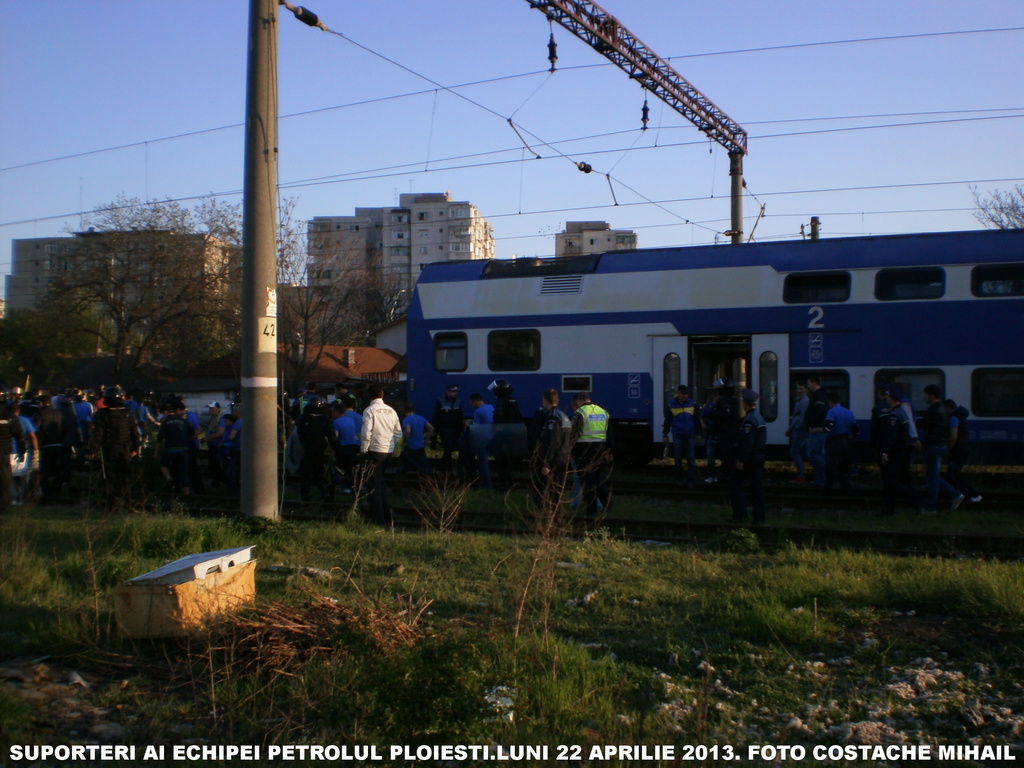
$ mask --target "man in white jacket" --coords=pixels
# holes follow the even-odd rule
[[[394,452],[397,440],[402,436],[402,430],[399,417],[395,410],[383,402],[383,387],[379,384],[372,384],[367,388],[371,403],[363,412],[361,435],[361,456],[367,463],[368,471],[365,483],[369,490],[368,495],[371,511],[377,522],[386,527],[393,527],[392,511],[388,500],[385,479],[385,466]]]

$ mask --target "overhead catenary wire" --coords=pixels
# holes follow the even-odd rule
[[[927,33],[916,35],[900,35],[875,38],[862,38],[851,40],[819,42],[778,46],[771,46],[762,48],[746,49],[708,53],[689,54],[685,56],[669,57],[669,60],[676,58],[696,58],[702,56],[708,56],[725,55],[731,53],[746,53],[760,51],[782,50],[793,48],[870,42],[882,40],[905,39],[920,37],[932,37],[965,34],[975,34],[997,32],[1019,31],[1024,28],[1011,27],[1002,29],[986,30],[972,30],[938,33]],[[964,118],[956,120],[926,121],[892,124],[884,126],[860,126],[832,129],[769,134],[759,138],[780,138],[788,136],[800,136],[838,131],[868,130],[888,127],[929,125],[945,122],[958,122],[962,120],[983,120],[1015,117],[1019,115],[1003,115],[972,118]],[[802,118],[791,121],[768,121],[754,122],[746,121],[748,125],[779,123],[820,120],[862,119],[880,116],[846,116],[844,117]],[[357,172],[352,172],[331,178],[335,181],[356,181],[396,175],[391,173],[382,173],[378,175],[367,175],[368,171],[363,171],[362,175],[356,176]],[[147,147],[154,141],[169,140],[173,138],[184,138],[223,129],[217,128],[186,133],[164,139],[149,140],[127,145],[121,147],[138,146],[143,145]],[[925,114],[957,114],[983,112],[988,112],[992,110],[959,110],[947,112],[913,113],[893,113],[898,116],[909,116]],[[571,160],[575,163],[580,162],[571,157],[569,152],[556,151],[553,147],[562,145],[566,140],[551,142],[542,142],[544,146],[551,147],[557,156]],[[432,93],[437,94],[440,88],[456,95],[455,90],[469,84],[454,86],[443,86],[437,83],[437,87],[416,92],[416,94]],[[281,188],[299,188],[317,183],[309,180],[299,180],[285,183]],[[586,153],[588,157],[615,152],[628,152],[634,148],[630,147],[624,150],[621,148],[590,151]],[[486,81],[476,81],[480,83],[493,82],[517,77],[548,73],[535,72],[490,79]],[[400,95],[368,100],[358,103],[365,104],[394,99],[405,98],[413,94]],[[18,223],[43,221],[59,218],[67,218],[68,215],[29,218]],[[345,108],[352,105],[340,105],[333,107],[322,108],[315,110],[309,110],[295,115],[304,115],[334,109]],[[349,38],[332,31],[325,26],[320,26],[324,30],[343,37],[347,42],[353,43],[376,55],[380,55],[361,45],[355,43]],[[565,68],[564,72],[573,69],[583,69],[598,66],[611,66],[606,63]],[[805,191],[769,193],[772,194],[804,194],[823,191],[821,190],[807,190]],[[515,126],[511,118],[505,118],[513,128],[525,146],[529,147]],[[498,115],[499,113],[471,99],[465,98],[469,102]],[[175,198],[179,200],[192,200],[210,196],[209,194]],[[594,138],[626,133],[630,133],[632,131],[620,131],[603,134],[595,134]],[[441,168],[430,168],[429,171],[442,170],[458,170],[460,166],[450,166]],[[615,198],[614,189],[612,185],[612,177],[609,172],[605,176],[612,191],[613,199]],[[477,167],[486,167],[489,163],[482,163],[462,166],[466,168]],[[391,62],[420,77],[425,77],[396,62]],[[112,150],[95,150],[89,153],[79,153],[72,157],[79,157],[86,154]],[[239,193],[232,191],[225,193],[220,193],[212,196],[225,196]],[[29,163],[18,166],[13,166],[10,168],[22,168],[35,163]],[[978,180],[970,183],[990,183],[990,180]],[[654,147],[637,147],[637,152]],[[906,185],[896,185],[903,188],[917,186],[913,184]],[[884,186],[864,187],[869,189],[887,188]],[[530,148],[536,158],[541,158],[541,155]],[[667,201],[657,201],[651,200],[651,204],[665,203]],[[844,190],[859,189],[854,187],[838,188]],[[622,184],[623,187],[635,192],[627,184]],[[666,145],[669,146],[684,146],[684,143]],[[9,226],[10,222],[2,222],[0,226]],[[507,152],[512,150],[497,150],[494,152]],[[444,158],[432,162],[445,162]],[[294,11],[288,4],[284,2],[285,6]],[[57,159],[36,162],[51,162]],[[609,169],[614,170],[618,162]],[[522,162],[524,158],[520,158],[517,162]],[[616,200],[614,204],[618,205],[620,201]],[[499,216],[503,214],[494,214],[491,216]],[[697,200],[705,198],[689,198]],[[81,211],[76,214],[69,215],[81,215]],[[395,168],[406,166],[391,166]],[[0,169],[1,172],[10,169]],[[332,181],[326,181],[323,183],[332,183]],[[241,128],[241,123],[236,125]],[[381,57],[390,61],[387,57]],[[685,142],[688,144],[697,142]],[[428,155],[428,165],[430,160]],[[428,171],[425,167],[424,172]],[[428,78],[424,78],[431,82]],[[1016,110],[1020,108],[1012,108]]]

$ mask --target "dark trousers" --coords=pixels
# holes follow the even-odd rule
[[[355,491],[355,485],[354,468],[358,459],[359,449],[358,445],[335,446],[335,462],[336,472],[332,474],[332,489],[340,485],[346,491]]]
[[[200,470],[198,458],[199,448],[190,448],[188,452],[188,467],[189,483],[194,494],[201,495],[205,493],[205,484]]]
[[[43,446],[40,451],[40,484],[42,496],[47,498],[59,495],[66,481],[64,476],[69,475],[70,467],[65,467],[65,458],[66,452],[63,445],[53,445],[51,446]],[[66,458],[70,459],[69,453]]]
[[[887,454],[887,460],[881,464],[883,487],[883,514],[890,515],[895,513],[897,501],[902,497],[910,505],[915,508],[920,508],[925,500],[912,488],[910,477],[910,451],[898,451]]]
[[[438,433],[439,440],[442,448],[442,455],[439,466],[440,471],[445,472],[450,472],[455,468],[453,456],[453,453],[459,450],[459,432],[455,430],[441,429]]]
[[[101,448],[102,469],[107,495],[120,497],[127,500],[131,486],[131,450],[129,446],[115,445],[106,445]]]
[[[364,455],[369,468],[365,486],[368,490],[368,500],[373,520],[382,526],[389,527],[393,525],[392,509],[389,502],[385,478],[385,470],[391,454],[386,453],[368,452]]]
[[[219,445],[209,445],[207,450],[208,464],[208,468],[210,480],[210,484],[212,488],[218,488],[224,482],[223,471],[221,460]]]
[[[300,466],[300,501],[309,501],[312,487],[316,488],[320,494],[322,500],[327,500],[330,496],[325,478],[325,454],[311,451],[305,451]]]
[[[979,495],[977,491],[964,472],[964,467],[966,463],[966,459],[955,458],[950,456],[947,466],[946,481],[952,486],[969,498],[973,498]]]
[[[582,502],[585,507],[588,520],[596,520],[599,511],[607,512],[610,502],[610,478],[612,470],[611,454],[607,451],[605,443],[601,442],[588,443],[584,442],[576,445],[574,452],[577,472],[580,478],[582,490]]]
[[[766,511],[763,484],[763,478],[764,466],[763,462],[744,463],[744,470],[733,469],[728,478],[728,488],[732,509],[732,522],[741,523],[746,521],[747,513],[743,485],[749,485],[752,503],[753,523],[763,525],[766,521]]]
[[[847,476],[853,460],[852,448],[849,435],[837,435],[828,437],[825,446],[825,451],[827,470],[826,478],[824,488],[830,490],[834,482],[838,480],[840,487],[848,494],[852,493],[852,487]]]

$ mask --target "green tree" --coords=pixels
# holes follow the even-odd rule
[[[36,384],[53,384],[65,378],[74,358],[95,351],[95,329],[99,319],[96,315],[80,314],[72,317],[66,310],[56,313],[45,308],[26,308],[9,312],[0,322],[0,380],[9,386],[18,385],[24,386],[27,379]]]

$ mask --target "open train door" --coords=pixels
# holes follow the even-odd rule
[[[689,375],[688,336],[653,336],[652,341],[652,362],[651,366],[653,397],[652,410],[652,440],[659,443],[662,439],[662,430],[665,408],[675,395],[678,386],[683,385],[690,386]]]
[[[754,387],[760,394],[759,408],[767,423],[767,445],[783,445],[789,442],[785,434],[788,427],[790,409],[789,354],[789,334],[763,334],[751,336],[751,377]]]

